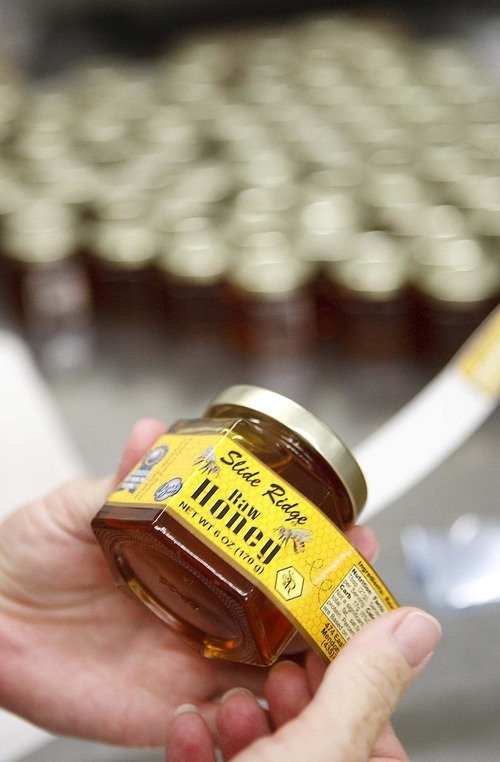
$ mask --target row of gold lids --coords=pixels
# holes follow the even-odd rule
[[[499,287],[500,182],[498,140],[500,105],[497,89],[457,41],[416,42],[390,26],[337,13],[263,27],[222,30],[184,38],[161,56],[140,65],[122,61],[93,61],[71,68],[50,82],[33,82],[6,71],[0,86],[0,222],[3,259],[27,267],[46,267],[83,253],[101,270],[135,272],[153,268],[158,278],[205,286],[225,280],[246,293],[277,300],[319,279],[350,291],[366,302],[384,302],[410,285],[445,306],[462,310],[496,301]]]

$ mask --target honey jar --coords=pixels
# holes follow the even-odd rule
[[[351,256],[343,262],[330,264],[322,285],[322,307],[321,335],[337,342],[346,353],[362,358],[374,360],[384,360],[406,356],[409,350],[408,326],[409,316],[406,263],[393,237],[382,231],[365,231],[352,238],[350,250]]]
[[[222,320],[219,294],[220,286],[225,271],[227,255],[215,228],[209,219],[201,217],[183,219],[176,227],[169,240],[160,243],[156,265],[161,289],[164,299],[167,321],[175,336],[184,339],[202,336],[205,340],[218,330]]]
[[[265,666],[273,663],[298,629],[325,660],[330,661],[350,636],[369,620],[397,605],[378,577],[347,540],[341,530],[355,520],[366,499],[366,482],[354,457],[333,431],[300,405],[275,392],[255,386],[241,385],[227,388],[210,403],[203,418],[177,421],[152,447],[115,490],[92,522],[93,530],[118,581],[143,604],[205,656]]]
[[[312,345],[314,336],[314,308],[310,287],[312,268],[310,264],[292,256],[285,236],[279,230],[249,236],[228,266],[223,285],[223,296],[226,318],[228,345],[237,352],[250,357],[261,358],[280,358],[302,354]]]
[[[86,370],[91,363],[93,351],[93,309],[90,284],[78,251],[78,228],[75,216],[69,208],[51,199],[27,199],[17,208],[12,208],[3,220],[2,243],[6,285],[10,293],[13,312],[44,371],[51,374]]]
[[[500,294],[500,270],[496,261],[482,253],[481,249],[471,246],[477,242],[471,240],[453,242],[454,244],[471,244],[470,251],[460,253],[471,255],[467,264],[464,256],[462,265],[429,265],[414,274],[413,281],[413,301],[412,338],[416,355],[440,366],[449,361],[492,310],[498,305]],[[472,258],[477,253],[477,259]]]
[[[101,319],[120,324],[128,324],[141,321],[149,323],[152,317],[160,314],[161,300],[160,289],[156,287],[154,266],[157,242],[153,232],[143,220],[133,218],[129,220],[100,220],[94,225],[89,225],[86,237],[87,259],[96,311]]]

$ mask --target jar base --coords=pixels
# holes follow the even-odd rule
[[[161,532],[130,525],[124,535],[122,526],[119,532],[107,522],[99,521],[99,514],[92,524],[98,540],[107,550],[115,577],[144,605],[171,629],[177,633],[204,656],[267,667],[272,664],[295,633],[294,627],[255,585],[226,563],[202,543],[197,542],[171,517],[162,523]],[[184,532],[189,543],[189,549],[181,541]],[[169,532],[166,524],[174,523]]]

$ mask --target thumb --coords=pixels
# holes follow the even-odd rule
[[[440,640],[441,630],[439,623],[425,612],[412,608],[401,608],[384,615],[369,624],[350,640],[326,671],[322,682],[312,701],[298,718],[282,728],[281,739],[279,732],[274,738],[281,746],[281,754],[287,748],[286,762],[299,762],[307,757],[318,762],[366,762],[369,758],[375,742],[387,724],[405,690],[427,663]],[[273,759],[286,758],[278,753]]]
[[[120,482],[161,435],[165,433],[167,427],[162,422],[156,419],[140,419],[133,427],[128,437],[122,453],[116,477],[116,482]]]
[[[441,625],[432,617],[419,609],[402,608],[379,618],[361,630],[359,634],[350,641],[327,670],[323,681],[313,701],[307,711],[309,721],[314,722],[314,728],[309,728],[309,738],[317,739],[318,749],[310,756],[317,761],[334,759],[331,747],[332,737],[325,729],[335,727],[334,747],[339,760],[367,760],[376,740],[388,722],[399,700],[414,678],[429,660],[441,637]]]

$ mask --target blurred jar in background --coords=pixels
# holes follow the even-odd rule
[[[314,307],[310,288],[312,272],[311,265],[292,256],[286,236],[277,230],[248,236],[234,253],[227,269],[224,286],[225,320],[229,344],[238,352],[257,357],[272,357],[277,358],[296,355],[312,345],[314,338]]]
[[[220,334],[222,314],[221,299],[221,285],[227,262],[227,254],[223,241],[209,219],[201,217],[192,217],[180,221],[175,227],[170,237],[161,244],[155,265],[164,303],[168,331],[176,338],[185,339],[190,337],[196,339]]]
[[[346,256],[345,252],[353,234],[358,231],[358,210],[353,200],[340,191],[320,200],[305,204],[299,211],[298,227],[295,245],[296,250],[301,259],[315,264],[320,268],[324,265],[341,260]]]
[[[415,351],[419,357],[442,364],[448,361],[497,304],[500,296],[500,269],[496,260],[486,254],[478,242],[473,239],[450,239],[428,243],[428,254],[424,265],[422,259],[417,267],[412,266],[411,280],[413,305],[412,312],[412,340]]]
[[[352,238],[358,233],[358,207],[352,198],[340,191],[325,192],[324,197],[320,191],[320,199],[309,202],[309,197],[315,198],[316,191],[311,184],[307,187],[305,204],[299,209],[293,250],[299,260],[311,267],[311,290],[313,298],[315,319],[314,326],[315,335],[320,338],[331,339],[333,326],[330,317],[331,304],[328,295],[329,289],[327,272],[336,264],[348,259]]]
[[[2,249],[14,303],[28,340],[32,345],[44,370],[50,375],[85,369],[91,363],[93,349],[91,292],[86,270],[80,258],[77,220],[68,207],[46,200],[31,200],[5,216],[2,238]]]
[[[367,208],[368,221],[367,226],[371,229],[384,230],[397,236],[404,238],[415,233],[415,218],[421,210],[434,201],[433,195],[426,186],[411,174],[406,172],[382,173],[377,174],[373,172],[365,189],[364,198]]]
[[[101,104],[97,104],[92,110],[82,112],[79,119],[72,128],[72,138],[77,149],[92,166],[98,167],[101,172],[109,172],[124,162],[130,156],[134,149],[134,143],[129,131],[129,125],[110,110],[105,109]]]
[[[168,162],[174,167],[180,167],[199,158],[203,148],[201,140],[196,128],[190,121],[188,112],[182,106],[175,104],[159,104],[154,110],[149,117],[140,127],[134,135],[136,151],[158,157],[163,163]]]
[[[435,260],[434,245],[440,241],[464,238],[468,233],[468,221],[466,215],[458,208],[452,205],[439,204],[430,204],[421,208],[415,216],[412,240],[408,242],[407,252],[414,264],[426,265],[429,259],[431,263]]]
[[[113,324],[139,325],[149,324],[160,315],[161,296],[157,281],[154,264],[157,251],[157,240],[151,228],[140,218],[125,220],[101,219],[88,228],[85,242],[87,259],[92,284],[94,303],[99,317]]]
[[[177,103],[188,106],[209,103],[214,95],[231,81],[234,75],[234,67],[240,61],[235,52],[241,52],[238,48],[232,49],[235,42],[231,29],[225,34],[219,29],[217,35],[198,33],[185,36],[169,47],[168,52],[160,56],[154,68],[155,88],[160,101]]]
[[[484,246],[486,251],[495,259],[500,269],[500,176],[485,177],[476,183],[477,193],[476,209],[469,210],[469,219],[471,230]]]
[[[285,234],[293,225],[298,191],[296,185],[285,185],[278,187],[249,187],[237,193],[227,211],[222,223],[223,236],[229,247],[238,250],[242,241],[255,234],[278,232]]]
[[[464,150],[463,144],[447,145],[424,145],[419,152],[415,165],[416,174],[427,187],[436,193],[443,204],[455,204],[461,207],[461,188],[469,183],[474,174],[474,163],[470,151]]]
[[[354,204],[359,200],[361,188],[366,179],[366,170],[359,158],[353,152],[346,152],[338,155],[332,163],[325,167],[313,170],[304,177],[302,183],[302,189],[303,197],[312,203],[318,201],[328,201],[328,198],[341,194],[347,196]]]
[[[404,357],[409,354],[409,308],[406,261],[391,237],[382,231],[367,231],[354,236],[349,247],[350,257],[344,261],[329,266],[324,284],[324,303],[326,311],[323,319],[330,322],[329,335],[343,351],[359,357],[380,359]]]
[[[168,195],[174,205],[182,203],[190,204],[193,209],[203,210],[202,214],[215,220],[220,219],[225,210],[226,205],[233,191],[233,180],[230,168],[222,161],[215,159],[201,159],[187,164],[173,177],[168,189],[159,194],[162,200]]]

